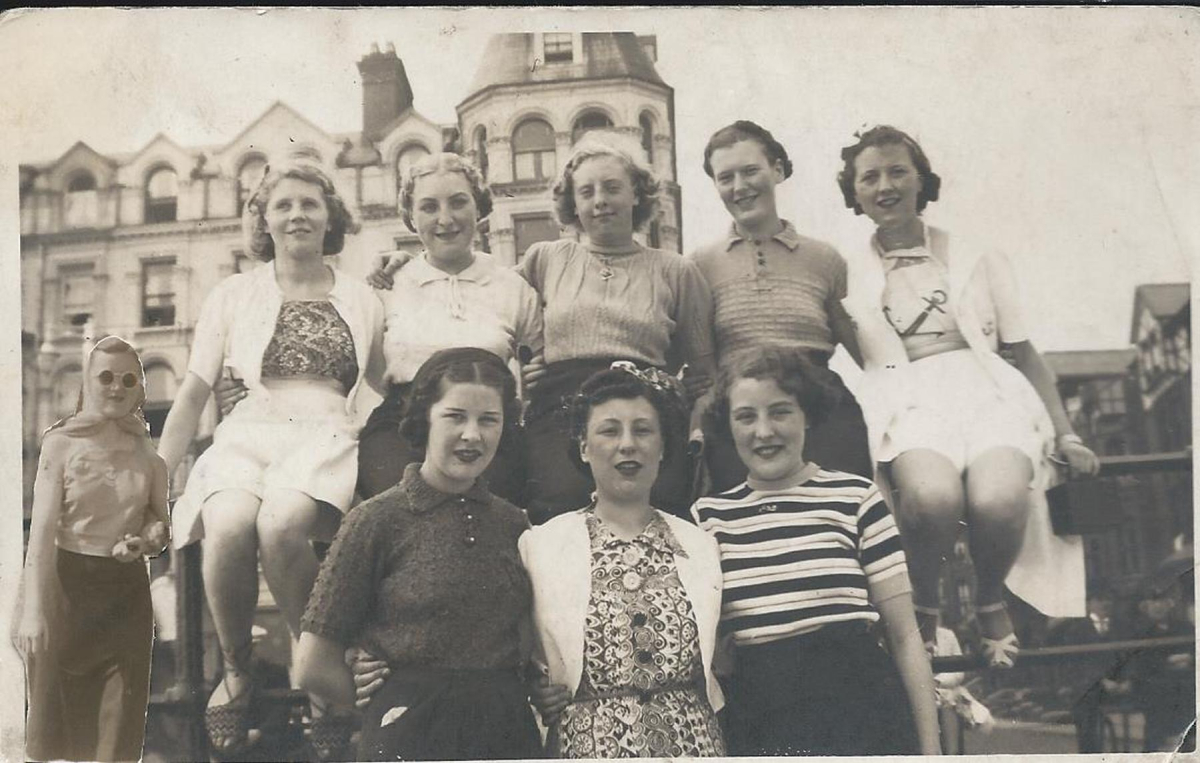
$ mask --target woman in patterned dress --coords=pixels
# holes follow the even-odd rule
[[[687,522],[651,507],[650,495],[661,461],[684,444],[672,434],[683,414],[682,395],[673,379],[654,371],[639,371],[630,363],[616,363],[586,380],[571,405],[572,460],[590,471],[597,488],[590,505],[559,516],[527,532],[520,540],[521,555],[533,585],[533,615],[544,676],[534,698],[549,728],[548,753],[567,758],[721,756],[726,752],[715,714],[724,701],[711,671],[721,599],[721,570],[715,541]]]
[[[235,753],[247,743],[252,699],[250,664],[251,629],[258,593],[257,567],[260,561],[266,581],[295,637],[319,564],[309,539],[331,537],[342,513],[349,509],[355,486],[360,413],[354,404],[365,381],[378,390],[382,369],[383,309],[368,287],[325,264],[323,256],[339,253],[354,222],[328,175],[314,164],[295,164],[268,172],[247,203],[243,219],[249,250],[266,264],[249,273],[233,275],[217,285],[207,297],[196,325],[187,375],[166,421],[158,451],[172,472],[187,452],[212,388],[226,366],[245,382],[249,394],[215,429],[213,443],[196,462],[172,517],[177,547],[204,538],[202,573],[224,660],[223,678],[210,697],[205,723],[217,754]]]

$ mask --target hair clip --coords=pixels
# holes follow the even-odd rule
[[[659,392],[667,394],[675,398],[682,404],[686,400],[686,395],[679,379],[655,367],[650,367],[646,369],[640,369],[631,361],[620,360],[612,362],[609,369],[622,371],[632,375],[644,384]]]

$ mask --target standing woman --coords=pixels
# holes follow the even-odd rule
[[[549,755],[569,758],[724,756],[725,748],[715,714],[724,702],[712,671],[721,601],[721,570],[715,542],[689,522],[653,508],[651,493],[660,465],[684,444],[682,422],[686,415],[679,383],[658,370],[642,371],[626,361],[587,378],[573,399],[570,411],[571,459],[591,472],[597,492],[587,507],[560,515],[520,537],[521,554],[532,581],[534,623],[549,685],[533,689],[534,699],[551,729]]]
[[[854,332],[841,301],[847,294],[847,263],[831,245],[799,234],[791,223],[779,217],[774,188],[792,175],[792,164],[784,147],[763,126],[741,119],[715,132],[704,149],[704,167],[733,220],[727,235],[689,254],[712,289],[717,366],[739,349],[768,344],[798,348],[814,363],[825,368],[839,343],[844,346],[857,363],[861,361]],[[831,377],[839,394],[828,399],[832,408],[821,424],[811,428],[806,439],[806,458],[828,468],[870,476],[873,469],[862,410],[835,372]],[[719,437],[705,442],[706,461],[715,491],[731,488],[745,478],[746,469],[728,442]]]
[[[708,287],[696,266],[671,252],[645,247],[635,242],[633,233],[655,217],[659,183],[636,145],[613,133],[591,132],[579,140],[552,189],[558,221],[583,233],[583,241],[564,239],[531,245],[517,268],[540,295],[544,309],[546,366],[532,393],[526,415],[528,450],[528,510],[534,524],[587,502],[593,481],[571,463],[570,428],[563,405],[589,376],[621,359],[643,367],[665,368],[669,357],[680,358],[690,366],[694,393],[701,393],[712,383],[713,365],[711,331],[712,309]],[[656,506],[683,517],[691,500],[690,457],[686,448],[674,449],[662,466],[652,501]],[[679,436],[686,441],[689,429],[684,421]]]
[[[500,358],[481,349],[461,348],[435,352],[416,373],[401,433],[425,454],[423,461],[409,464],[399,485],[357,506],[342,525],[324,562],[306,611],[296,661],[298,682],[322,701],[335,708],[344,733],[354,703],[355,685],[342,657],[345,647],[357,643],[388,664],[391,673],[365,708],[357,760],[538,758],[541,746],[521,671],[525,656],[521,633],[529,618],[530,588],[518,555],[518,538],[529,525],[520,509],[489,493],[480,478],[500,448],[510,447],[520,414],[514,377]],[[328,744],[331,754],[345,753]]]
[[[833,409],[828,398],[837,386],[829,371],[814,365],[793,348],[758,346],[731,357],[719,376],[713,418],[718,435],[732,441],[748,470],[748,480],[732,489],[698,501],[692,509],[698,524],[719,543],[724,580],[722,632],[733,637],[735,651],[725,720],[730,755],[856,755],[939,754],[938,724],[932,672],[915,624],[903,549],[891,515],[877,488],[869,479],[823,467],[804,458],[806,433]],[[889,651],[882,649],[871,625],[882,624]]]
[[[145,397],[144,376],[137,352],[123,340],[109,336],[97,343],[87,358],[80,398],[75,414],[53,425],[44,436],[35,487],[32,520],[21,599],[15,620],[14,644],[26,660],[30,698],[25,750],[29,759],[131,761],[141,759],[148,696],[153,623],[148,573],[143,556],[160,553],[167,543],[167,470],[154,451],[141,409]]]
[[[920,212],[938,197],[940,182],[922,148],[907,134],[885,125],[867,131],[841,153],[845,164],[838,178],[846,205],[874,221],[873,255],[852,288],[850,309],[862,327],[864,345],[869,341],[887,360],[869,363],[864,385],[875,459],[886,467],[883,474],[895,489],[896,514],[907,549],[921,634],[928,646],[935,644],[939,608],[938,582],[942,560],[950,557],[961,525],[965,524],[977,578],[977,611],[984,655],[993,667],[1011,667],[1019,646],[1003,601],[1004,586],[1049,616],[1084,616],[1083,555],[1081,541],[1053,536],[1043,495],[1053,471],[1047,459],[1057,451],[1076,473],[1095,474],[1099,461],[1072,430],[1049,370],[1031,341],[1020,311],[1016,276],[1005,255],[962,241],[924,223]],[[1012,366],[997,353],[1002,344],[1013,354]]]
[[[202,574],[224,661],[223,677],[210,699],[205,721],[215,751],[227,755],[239,751],[247,741],[252,695],[250,668],[251,628],[258,595],[257,567],[260,559],[266,581],[295,637],[319,564],[309,539],[330,537],[342,513],[349,509],[355,486],[360,415],[354,403],[364,381],[377,388],[382,369],[383,310],[369,287],[327,266],[323,257],[342,251],[345,236],[356,225],[329,177],[316,165],[294,164],[268,172],[247,203],[243,220],[249,250],[267,265],[222,281],[207,297],[196,326],[188,372],[167,419],[158,450],[172,471],[186,452],[212,388],[226,366],[248,386],[248,397],[215,429],[212,444],[195,463],[173,516],[177,547],[204,539]]]

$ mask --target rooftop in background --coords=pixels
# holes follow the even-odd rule
[[[1172,316],[1179,312],[1190,301],[1190,285],[1186,283],[1163,283],[1161,284],[1143,284],[1136,287],[1135,294],[1135,300],[1142,300],[1155,317],[1167,317]]]
[[[1108,350],[1048,351],[1043,354],[1045,360],[1058,378],[1072,378],[1118,376],[1127,373],[1136,358],[1136,350],[1131,348]]]

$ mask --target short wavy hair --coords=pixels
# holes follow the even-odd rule
[[[357,233],[359,226],[335,186],[331,178],[322,168],[310,162],[294,161],[279,168],[266,167],[262,180],[247,200],[243,212],[243,229],[247,248],[251,255],[262,261],[272,261],[275,257],[275,245],[267,226],[265,214],[270,197],[276,186],[284,179],[293,179],[320,187],[328,212],[328,221],[322,249],[323,255],[332,255],[342,252],[346,235]]]
[[[579,140],[563,167],[552,189],[556,217],[563,226],[581,227],[574,199],[574,171],[585,161],[592,158],[608,156],[617,158],[625,167],[629,173],[635,196],[635,203],[632,214],[634,230],[640,230],[656,216],[659,206],[660,181],[645,158],[641,146],[631,139],[617,133],[605,130],[594,130],[588,132]]]
[[[584,381],[577,394],[571,398],[568,408],[570,440],[568,455],[572,463],[583,473],[590,474],[590,468],[581,458],[580,448],[586,438],[589,419],[594,408],[615,399],[631,400],[644,399],[651,403],[657,413],[664,444],[664,460],[671,458],[676,451],[684,447],[687,420],[686,414],[676,396],[650,385],[631,373],[618,369],[605,369],[594,374]]]
[[[822,423],[841,400],[840,387],[833,372],[809,360],[803,349],[773,345],[761,345],[738,351],[724,362],[717,378],[714,401],[707,413],[712,430],[720,437],[732,442],[730,392],[734,384],[741,379],[769,380],[775,382],[783,392],[794,398],[805,414],[806,421],[811,427]]]
[[[480,170],[460,155],[448,152],[442,152],[423,157],[407,168],[401,181],[398,199],[398,205],[403,221],[410,231],[417,232],[412,218],[415,185],[418,178],[437,173],[460,173],[465,177],[470,187],[472,198],[475,204],[477,221],[487,217],[492,209],[491,194]]]
[[[400,434],[415,448],[423,450],[427,447],[430,428],[430,411],[451,385],[462,383],[478,384],[495,389],[500,394],[503,416],[502,433],[498,448],[505,449],[516,447],[521,410],[521,404],[517,397],[516,382],[512,373],[501,358],[483,349],[459,347],[438,351],[423,363],[414,378],[404,416],[399,427]]]
[[[922,187],[917,198],[917,213],[923,211],[927,204],[938,199],[942,179],[933,171],[928,157],[918,143],[906,133],[889,125],[878,125],[857,135],[857,142],[842,149],[841,156],[844,165],[836,178],[846,207],[854,210],[856,216],[864,213],[857,201],[855,190],[855,160],[866,148],[893,145],[905,146],[922,182]]]
[[[728,147],[742,141],[754,141],[760,145],[771,165],[778,161],[782,166],[784,180],[793,174],[793,165],[783,145],[765,128],[752,121],[746,120],[739,120],[716,131],[710,138],[704,150],[703,169],[708,176],[715,179],[711,163],[712,154],[719,149]]]

